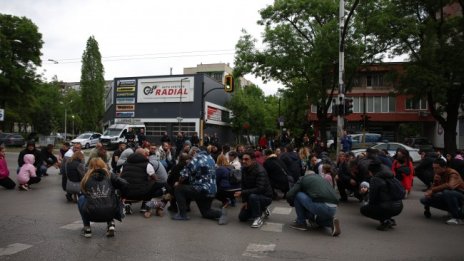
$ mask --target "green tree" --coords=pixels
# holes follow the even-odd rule
[[[421,1],[417,0],[393,0],[384,8],[389,13],[394,14],[387,27],[381,28],[385,31],[395,32],[394,37],[398,44],[394,50],[396,54],[409,54],[411,62],[406,68],[406,72],[401,78],[401,88],[397,91],[412,95],[416,98],[427,97],[430,113],[444,129],[444,136],[445,152],[452,153],[456,151],[456,130],[460,106],[464,105],[464,1],[442,0],[438,1],[434,0]]]
[[[99,50],[98,43],[92,35],[87,41],[87,45],[82,57],[81,79],[80,83],[81,85],[81,97],[83,105],[82,108],[82,119],[83,129],[93,131],[101,130],[102,126],[101,122],[104,111],[104,69],[101,60],[101,55]]]
[[[248,142],[251,144],[250,135],[270,134],[274,132],[277,116],[277,104],[278,100],[273,96],[266,97],[261,89],[254,85],[250,85],[243,88],[236,88],[230,101],[228,102],[227,107],[234,112],[234,116],[231,120],[233,131],[241,136],[245,134],[248,138]]]
[[[34,98],[33,101],[28,109],[30,110],[29,114],[31,115],[30,121],[34,128],[35,132],[45,135],[48,135],[52,132],[57,130],[61,121],[60,116],[61,116],[60,105],[59,101],[62,99],[61,90],[60,86],[58,82],[52,82],[48,83],[42,83],[38,84],[34,94]]]
[[[325,141],[325,130],[332,117],[328,112],[332,101],[332,95],[338,90],[339,14],[339,0],[276,0],[274,4],[260,11],[261,17],[258,23],[265,27],[263,38],[264,49],[260,50],[255,46],[256,40],[245,31],[236,46],[235,62],[237,74],[251,73],[265,80],[275,80],[281,82],[286,88],[284,92],[287,98],[292,100],[288,102],[294,108],[286,111],[301,112],[286,116],[299,124],[307,119],[301,113],[309,110],[310,104],[317,105],[317,111],[322,137]],[[360,2],[359,0],[347,1],[350,7],[344,33],[346,85],[348,91],[355,71],[361,63],[372,62],[381,58],[378,54],[382,53],[389,49],[391,42],[367,22],[370,16],[375,17],[380,16],[380,9],[368,1],[363,1],[365,7],[358,13],[356,8]],[[300,119],[294,119],[297,114]]]
[[[29,101],[33,98],[34,88],[39,81],[36,71],[36,67],[41,65],[41,49],[43,44],[42,37],[38,30],[38,27],[29,19],[25,17],[18,17],[0,13],[0,107],[6,109],[6,117],[5,128],[11,127],[13,122],[24,122],[28,117],[24,109],[29,105]]]

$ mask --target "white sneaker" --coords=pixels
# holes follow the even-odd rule
[[[269,209],[267,206],[263,213],[263,218],[265,219],[269,218],[270,214],[271,214]]]
[[[451,225],[460,225],[464,224],[464,220],[462,219],[452,218],[448,220],[447,219],[446,224]]]
[[[263,224],[264,222],[262,217],[259,217],[255,218],[251,226],[253,228],[260,228]]]

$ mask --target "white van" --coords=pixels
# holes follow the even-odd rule
[[[111,149],[115,148],[118,146],[119,142],[127,142],[125,138],[126,132],[127,134],[129,127],[130,129],[131,127],[135,134],[139,133],[141,129],[145,129],[146,128],[144,124],[114,124],[112,125],[106,129],[102,136],[101,135],[100,141],[106,148]]]

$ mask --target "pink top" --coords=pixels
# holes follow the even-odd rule
[[[0,156],[0,179],[3,179],[9,177],[9,171],[7,165],[6,159],[2,156]]]
[[[35,160],[35,158],[33,154],[27,154],[25,155],[24,156],[24,160],[25,164],[21,167],[17,176],[17,179],[18,183],[22,185],[27,183],[30,179],[30,177],[36,177],[36,169],[34,165],[33,164]]]

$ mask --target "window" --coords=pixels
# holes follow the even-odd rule
[[[389,112],[388,108],[389,106],[389,98],[388,96],[384,96],[382,97],[381,98],[381,112],[384,113]]]
[[[384,83],[383,82],[383,74],[379,73],[372,73],[366,75],[366,86],[369,87],[383,87]]]
[[[395,112],[396,99],[395,97],[383,96],[374,96],[372,97],[366,97],[366,112],[371,113],[384,113]],[[360,97],[361,102],[361,106],[360,110],[361,114],[363,112],[362,103],[362,97]]]
[[[156,138],[161,138],[163,135],[166,130],[167,132],[167,123],[151,123],[147,122],[146,124],[145,122],[146,129],[145,134],[146,132],[146,136],[152,136]]]
[[[410,98],[406,100],[406,110],[427,110],[427,102],[425,97],[423,98],[418,99],[416,98]]]
[[[374,106],[374,112],[381,112],[381,97],[379,96],[377,97],[373,97],[374,101],[373,100]]]
[[[373,113],[374,111],[374,97],[366,97],[366,112]]]

